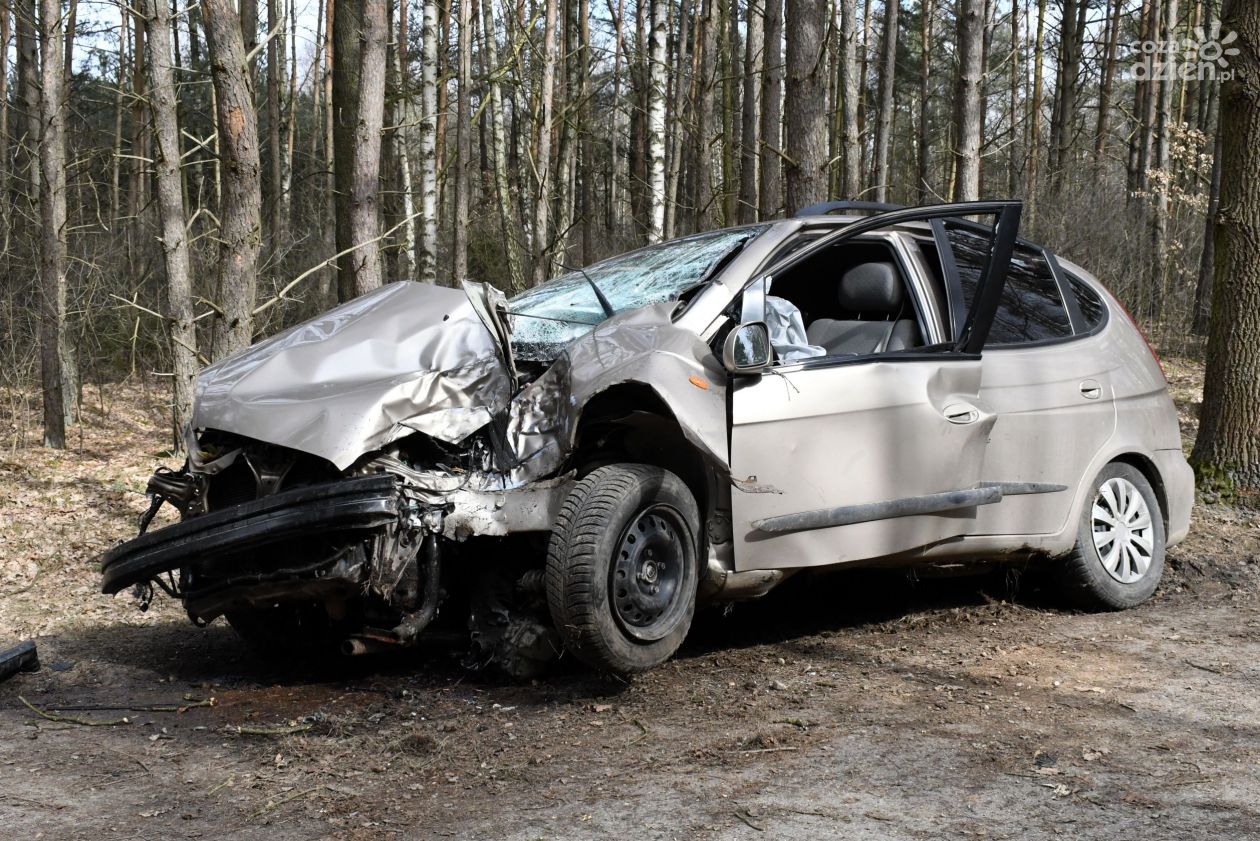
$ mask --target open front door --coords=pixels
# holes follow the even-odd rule
[[[996,216],[983,278],[957,337],[947,344],[893,353],[831,356],[790,363],[758,375],[732,377],[731,472],[737,481],[732,493],[732,518],[737,570],[822,566],[905,554],[970,532],[979,506],[995,503],[1012,488],[981,484],[981,466],[994,415],[980,400],[980,352],[998,302],[1017,233],[1021,205],[1017,202],[981,202],[888,212],[856,222],[793,255],[769,272],[782,272],[821,249],[879,229],[954,216]],[[754,283],[745,295],[743,319],[753,318],[762,286]]]

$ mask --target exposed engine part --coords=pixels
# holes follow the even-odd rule
[[[403,645],[413,644],[419,635],[437,615],[440,597],[441,550],[438,535],[430,533],[424,537],[421,553],[424,567],[423,585],[424,591],[424,599],[418,610],[405,616],[402,622],[393,629],[393,633]]]

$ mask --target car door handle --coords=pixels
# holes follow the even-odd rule
[[[973,423],[980,418],[980,413],[978,409],[971,405],[962,403],[948,405],[943,412],[945,419],[951,423],[960,425]]]
[[[1102,394],[1102,386],[1096,381],[1091,379],[1081,382],[1080,387],[1081,394],[1087,399],[1099,399]]]

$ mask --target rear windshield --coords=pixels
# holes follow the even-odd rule
[[[512,298],[510,304],[513,353],[520,359],[552,360],[564,345],[589,332],[608,317],[591,284],[596,285],[616,313],[676,299],[705,279],[749,240],[763,232],[767,226],[749,226],[743,228],[700,234],[632,251],[558,277]]]

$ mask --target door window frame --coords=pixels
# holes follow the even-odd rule
[[[762,291],[761,313],[764,320],[764,291],[775,274],[792,268],[826,248],[898,225],[917,222],[928,222],[938,243],[938,253],[948,256],[949,266],[942,264],[950,313],[940,314],[942,318],[949,316],[950,338],[938,344],[898,351],[808,358],[772,368],[775,373],[857,364],[884,359],[900,361],[941,361],[945,359],[978,359],[998,306],[1008,266],[1018,239],[1019,222],[1023,202],[1016,200],[995,200],[906,208],[880,213],[849,223],[821,237],[756,273],[741,291],[742,301],[741,323],[755,316],[756,303],[750,304],[746,294],[760,283]],[[989,235],[989,255],[971,308],[961,325],[954,320],[953,311],[962,301],[952,249],[939,247],[943,240],[946,244],[944,220],[957,218]],[[966,221],[966,216],[997,216],[992,227]],[[957,289],[952,295],[949,288],[951,276]],[[919,298],[921,290],[911,290]]]

